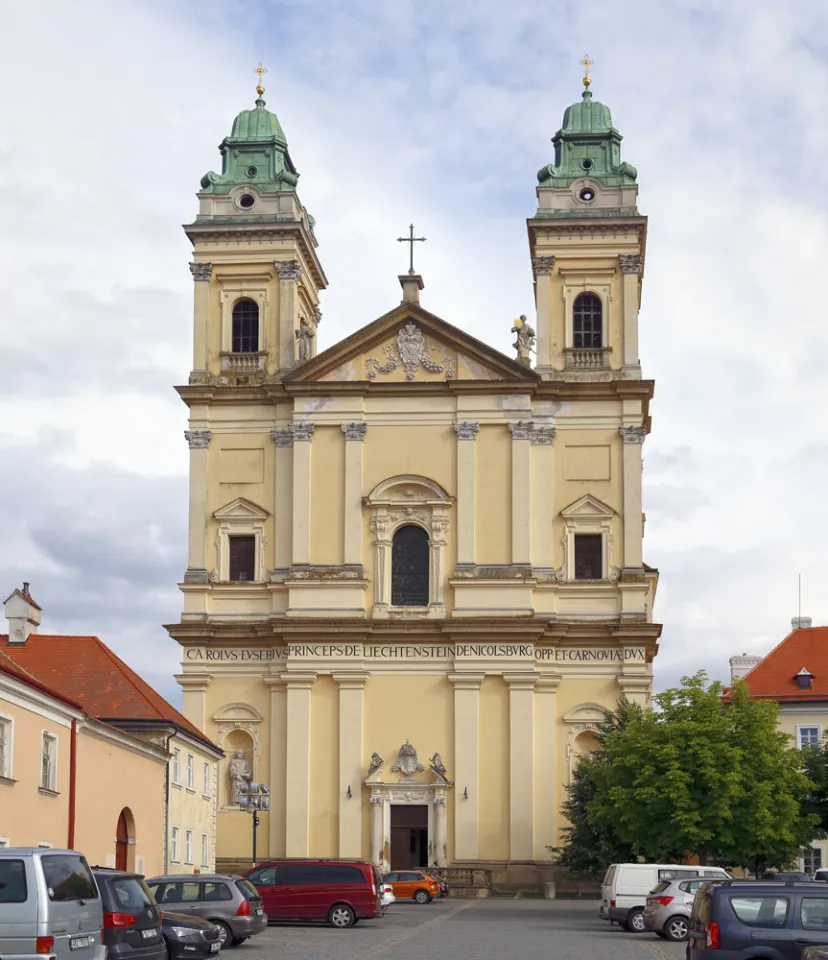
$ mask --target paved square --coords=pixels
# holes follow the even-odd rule
[[[380,921],[364,921],[349,930],[337,930],[326,926],[272,925],[267,932],[236,948],[222,952],[230,960],[408,960],[438,957],[450,960],[642,960],[684,960],[686,945],[668,943],[650,934],[631,935],[599,919],[596,901],[488,900],[471,901],[446,899],[423,906],[397,902]]]

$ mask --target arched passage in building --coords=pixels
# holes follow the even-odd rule
[[[116,831],[116,841],[115,868],[121,870],[135,870],[135,827],[134,816],[129,808],[125,806],[119,814]]]

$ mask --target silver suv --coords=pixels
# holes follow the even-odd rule
[[[259,892],[249,881],[237,875],[201,874],[160,875],[146,881],[161,911],[191,914],[213,923],[219,928],[221,947],[235,946],[266,929],[268,921],[263,909]]]
[[[696,893],[701,885],[710,883],[717,884],[723,881],[708,878],[663,880],[647,895],[644,912],[644,929],[655,933],[661,937],[673,941],[684,941],[688,937],[690,917]]]

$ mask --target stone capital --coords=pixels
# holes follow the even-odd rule
[[[556,260],[555,256],[546,256],[542,257],[533,257],[532,262],[533,272],[535,276],[546,275],[550,275],[554,267]]]
[[[346,441],[363,441],[367,430],[367,424],[363,422],[352,422],[341,424],[341,429],[345,437]]]
[[[508,673],[505,673],[501,676],[510,689],[521,690],[534,690],[538,679],[538,674],[533,671],[529,672]]]
[[[475,440],[480,426],[479,422],[463,421],[457,421],[453,423],[453,428],[457,436],[458,440]]]
[[[641,256],[636,254],[637,255],[619,255],[619,258],[623,273],[628,274],[640,274],[642,269],[642,260]]]
[[[620,426],[619,431],[625,444],[643,444],[646,436],[646,428],[643,426]]]
[[[300,264],[298,260],[275,261],[275,267],[281,280],[285,281],[292,280],[298,280],[300,275]]]
[[[292,429],[294,442],[310,442],[315,428],[315,423],[304,421],[300,421],[293,424]]]
[[[185,437],[191,450],[194,449],[205,449],[208,447],[212,434],[210,430],[193,430],[184,432]]]
[[[459,673],[449,674],[447,678],[453,685],[455,689],[478,691],[485,677],[485,673],[480,673]]]
[[[528,440],[532,439],[534,429],[534,425],[532,421],[518,421],[508,423],[508,428],[512,436],[513,440]]]
[[[544,445],[551,445],[556,436],[557,431],[555,427],[547,426],[537,426],[532,434],[531,439],[533,444]]]
[[[333,680],[338,684],[341,689],[363,689],[366,683],[370,677],[370,673],[359,671],[341,672],[333,671],[332,676]]]
[[[289,426],[285,428],[273,429],[270,434],[277,447],[289,447],[293,445],[294,437],[293,428]]]
[[[190,262],[189,267],[194,281],[209,281],[211,277],[213,265],[211,262]]]

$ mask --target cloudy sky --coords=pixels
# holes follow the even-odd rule
[[[182,603],[175,584],[186,566],[186,409],[172,389],[191,368],[189,245],[179,225],[194,219],[199,177],[220,164],[217,147],[238,111],[252,105],[256,62],[266,63],[267,105],[279,115],[301,174],[300,195],[316,218],[321,257],[329,278],[320,346],[326,347],[397,304],[405,253],[394,240],[412,219],[428,238],[420,255],[425,307],[509,353],[511,318],[533,310],[525,218],[535,210],[535,171],[553,159],[550,140],[580,89],[580,58],[591,54],[594,97],[607,103],[624,138],[624,158],[639,168],[640,209],[651,218],[640,338],[644,371],[656,380],[652,434],[645,447],[646,560],[662,570],[656,613],[665,626],[656,672],[659,688],[702,666],[722,678],[731,653],[764,652],[784,636],[797,607],[797,576],[803,575],[803,613],[828,623],[828,512],[821,507],[828,471],[828,315],[823,283],[828,253],[828,9],[823,0],[636,0],[542,5],[533,0],[297,0],[165,2],[27,0],[4,14],[0,140],[0,465],[0,590],[30,580],[50,632],[97,633],[176,703],[177,648],[159,624],[177,620]]]

